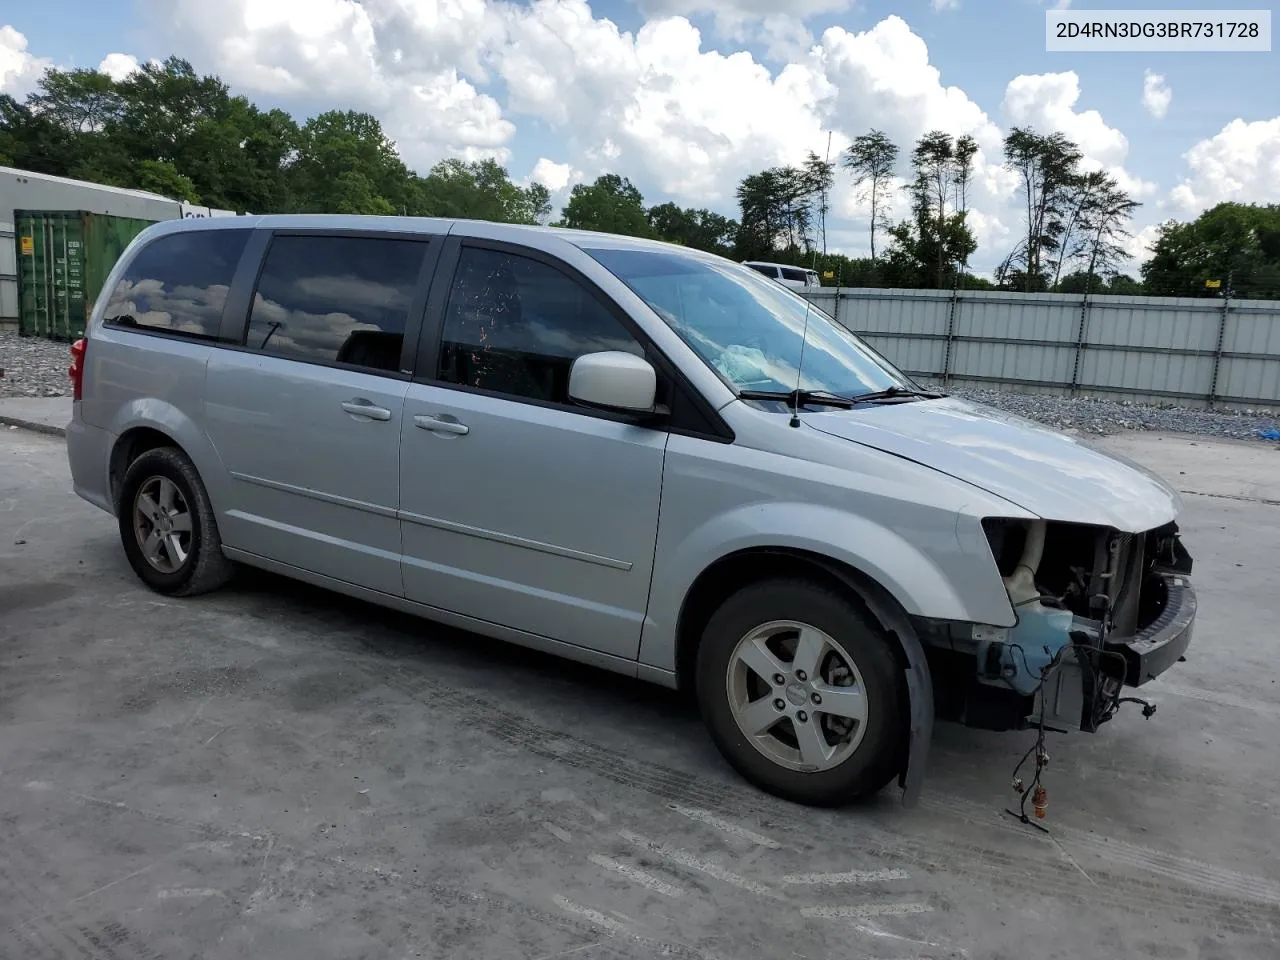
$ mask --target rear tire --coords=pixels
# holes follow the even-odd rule
[[[892,653],[890,638],[866,611],[841,593],[803,580],[779,579],[748,586],[728,598],[712,616],[704,632],[697,656],[697,693],[701,712],[714,742],[737,772],[764,791],[795,802],[818,806],[836,806],[875,794],[897,775],[905,754],[905,693],[901,672]]]
[[[156,592],[171,596],[191,596],[217,589],[230,579],[236,567],[223,554],[214,512],[205,487],[189,458],[177,448],[165,447],[148,450],[130,464],[123,480],[118,510],[119,531],[126,556],[138,577]]]

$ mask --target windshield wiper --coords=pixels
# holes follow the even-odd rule
[[[739,398],[748,400],[785,402],[790,408],[819,405],[848,409],[853,407],[853,400],[827,391],[801,389],[792,391],[746,390],[739,392]]]
[[[944,393],[928,391],[894,385],[883,390],[855,395],[849,399],[853,403],[875,402],[888,400],[907,399],[936,399],[946,397]]]

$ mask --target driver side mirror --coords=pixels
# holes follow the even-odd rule
[[[570,399],[587,406],[632,413],[653,413],[655,408],[657,382],[656,371],[646,359],[621,351],[603,351],[580,356],[572,364],[569,377],[568,392]]]

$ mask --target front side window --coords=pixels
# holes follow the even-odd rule
[[[291,359],[320,363],[342,363],[380,371],[399,371],[404,334],[428,244],[406,239],[328,236],[276,236],[268,251],[253,303],[246,339],[247,348]]]
[[[219,335],[223,311],[234,273],[251,231],[244,229],[183,230],[161,236],[144,247],[128,266],[111,294],[104,312],[105,322],[112,325],[160,331],[201,340],[216,340]]]
[[[568,378],[573,361],[584,354],[605,351],[625,351],[643,357],[643,348],[610,311],[581,284],[556,268],[532,258],[499,251],[467,247],[462,249],[444,320],[438,378],[444,382],[470,386],[519,397],[568,404]]]
[[[911,387],[909,379],[828,315],[780,285],[763,279],[740,265],[687,253],[585,246],[586,251],[633,290],[734,390],[790,391],[796,388],[851,396],[896,386]]]
[[[755,264],[749,264],[751,269],[765,276],[775,279],[777,278],[777,267]]]

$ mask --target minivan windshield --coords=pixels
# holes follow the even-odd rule
[[[895,388],[916,388],[908,378],[817,307],[747,267],[680,252],[585,246],[585,250],[645,301],[735,392],[800,390],[849,397]]]

